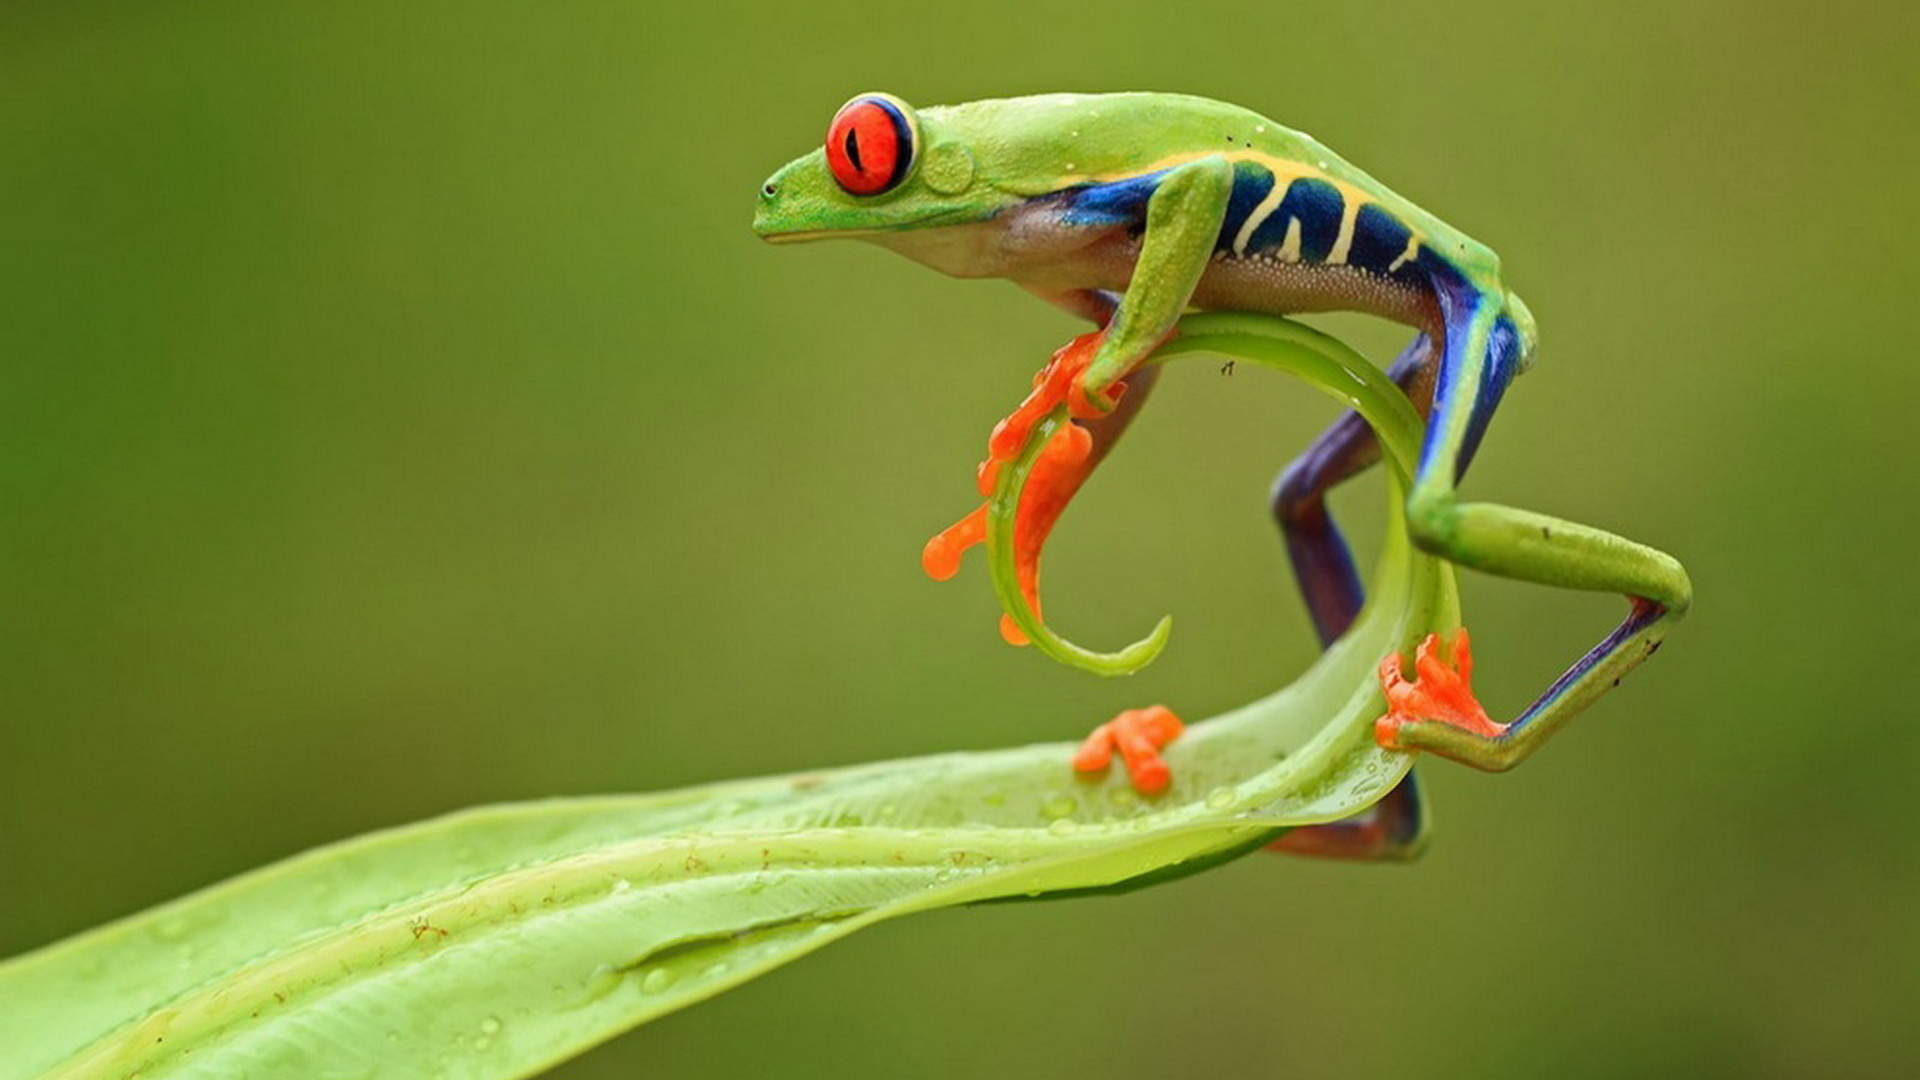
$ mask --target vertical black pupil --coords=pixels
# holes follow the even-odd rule
[[[865,172],[860,157],[855,129],[849,128],[844,138],[843,146],[849,160],[856,171]]]

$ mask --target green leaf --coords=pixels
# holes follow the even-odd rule
[[[1166,751],[1176,780],[1166,796],[1143,801],[1122,776],[1076,778],[1065,743],[947,755],[633,797],[571,799],[478,809],[321,848],[0,965],[0,1080],[248,1078],[501,1080],[530,1075],[649,1019],[715,994],[880,919],[955,904],[1131,887],[1189,873],[1244,852],[1289,827],[1338,819],[1370,806],[1407,772],[1409,757],[1376,747],[1371,722],[1383,710],[1374,671],[1382,655],[1458,622],[1451,571],[1408,546],[1396,515],[1420,422],[1394,387],[1337,342],[1279,319],[1195,315],[1161,358],[1211,353],[1292,370],[1360,407],[1387,437],[1393,519],[1368,606],[1352,631],[1287,689],[1193,727]]]

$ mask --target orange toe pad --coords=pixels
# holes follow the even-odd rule
[[[1379,673],[1389,711],[1376,721],[1376,740],[1387,749],[1403,749],[1398,736],[1407,723],[1426,722],[1441,723],[1482,736],[1498,736],[1506,727],[1493,721],[1475,697],[1470,684],[1472,665],[1469,634],[1463,627],[1454,635],[1450,650],[1454,657],[1451,665],[1438,654],[1442,642],[1438,634],[1429,634],[1415,650],[1415,679],[1407,680],[1400,653],[1389,654],[1380,664]]]

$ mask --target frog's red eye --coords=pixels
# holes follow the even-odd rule
[[[892,101],[879,97],[866,96],[855,99],[841,108],[831,123],[825,147],[829,167],[836,182],[849,193],[858,196],[878,195],[894,188],[906,177],[912,164],[914,131],[904,111]]]

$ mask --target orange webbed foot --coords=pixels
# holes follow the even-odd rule
[[[1171,783],[1171,769],[1158,752],[1181,735],[1184,729],[1182,721],[1168,707],[1156,705],[1122,712],[1113,719],[1100,725],[1089,735],[1073,758],[1073,767],[1084,774],[1107,769],[1117,749],[1136,790],[1145,795],[1156,795],[1165,791]]]
[[[1406,749],[1399,737],[1404,726],[1417,723],[1439,723],[1490,738],[1502,734],[1507,726],[1494,722],[1474,696],[1470,683],[1472,664],[1469,634],[1463,627],[1454,636],[1450,649],[1454,659],[1451,665],[1438,654],[1442,642],[1438,633],[1430,633],[1415,650],[1415,680],[1407,680],[1401,655],[1396,652],[1384,658],[1378,670],[1389,711],[1376,721],[1376,741],[1386,749]]]
[[[1034,426],[1056,407],[1067,403],[1070,414],[1082,419],[1090,419],[1103,414],[1105,410],[1089,411],[1074,405],[1085,394],[1080,390],[1086,373],[1103,335],[1099,330],[1078,335],[1054,353],[1045,367],[1035,375],[1031,392],[1014,410],[994,427],[989,439],[989,462],[1005,462],[1015,458],[1025,444]],[[1117,387],[1111,393],[1116,402],[1122,389]]]
[[[1013,556],[1020,589],[1034,615],[1039,613],[1038,584],[1040,556],[1052,528],[1094,467],[1092,436],[1085,427],[1070,422],[1059,427],[1046,444],[1029,475],[1015,517]],[[996,426],[989,440],[988,456],[977,469],[978,489],[983,496],[991,496],[1001,468],[1019,456],[1037,424],[1064,402],[1085,371],[1100,341],[1099,331],[1081,335],[1056,352],[1045,368],[1034,377],[1034,388],[1027,398]],[[922,568],[936,580],[947,580],[957,572],[963,552],[985,541],[988,508],[983,505],[933,538],[922,551]],[[1009,616],[1001,617],[1001,634],[1010,644],[1023,645],[1028,641]]]

